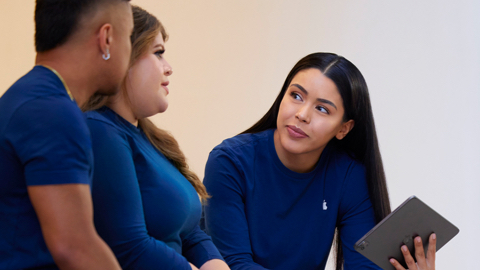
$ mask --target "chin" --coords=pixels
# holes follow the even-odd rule
[[[281,138],[280,142],[284,150],[292,154],[302,154],[306,152],[308,152],[307,151],[303,145],[301,144],[303,143],[296,142],[288,139],[282,140]]]
[[[159,110],[159,113],[162,113],[166,111],[168,107],[168,104],[164,104],[166,105],[161,106]]]

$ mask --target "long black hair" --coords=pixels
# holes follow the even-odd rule
[[[345,111],[342,121],[354,120],[354,127],[341,141],[334,137],[329,143],[347,153],[365,166],[369,193],[377,223],[387,216],[391,211],[385,175],[377,138],[367,85],[365,79],[355,65],[346,59],[333,53],[313,53],[302,58],[293,68],[288,75],[278,96],[270,109],[256,124],[241,133],[255,133],[277,127],[277,118],[281,102],[294,76],[300,71],[312,68],[320,70],[323,74],[334,82],[342,98]],[[337,251],[336,258],[336,270],[343,269],[343,255],[340,236],[337,231],[335,238]]]

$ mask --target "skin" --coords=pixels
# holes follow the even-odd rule
[[[79,107],[93,94],[98,91],[107,94],[112,94],[118,92],[118,87],[127,69],[131,48],[129,37],[133,29],[133,20],[130,3],[123,2],[99,8],[92,14],[85,14],[76,32],[62,45],[46,52],[38,53],[36,59],[36,65],[46,65],[53,68],[61,75]],[[54,260],[60,269],[121,269],[113,253],[98,235],[93,225],[93,211],[89,184],[62,184],[56,185],[28,186],[27,190],[33,206],[37,214],[45,241]],[[111,55],[111,59],[107,61],[103,60],[102,54],[106,54],[107,48]]]
[[[145,53],[132,65],[127,74],[125,87],[127,95],[123,93],[119,93],[111,97],[108,106],[118,114],[137,127],[139,119],[145,118],[160,113],[165,112],[168,107],[168,100],[167,96],[169,92],[168,86],[169,82],[168,78],[172,73],[172,68],[165,58],[165,45],[163,37],[160,32],[154,40]],[[215,259],[206,262],[199,268],[190,263],[192,270],[225,270],[230,269],[224,261]]]
[[[70,37],[64,44],[49,51],[38,53],[36,57],[36,65],[46,65],[55,69],[63,78],[70,90],[75,100],[80,107],[96,92],[111,96],[119,92],[121,82],[128,68],[129,58],[131,50],[130,36],[133,29],[133,18],[129,2],[120,2],[120,3],[96,9],[94,14],[86,14],[79,24],[79,30]],[[102,55],[107,55],[107,49],[111,56],[109,60],[103,60]]]
[[[415,252],[415,257],[417,262],[416,264],[414,260],[407,247],[402,245],[401,249],[407,265],[409,270],[435,270],[436,243],[436,234],[431,234],[429,239],[429,243],[426,256],[424,250],[422,241],[420,237],[416,237],[414,240]],[[397,270],[406,270],[399,262],[392,258],[390,262],[395,268]]]
[[[164,55],[165,49],[165,44],[161,33],[159,33],[147,50],[132,66],[128,71],[125,85],[127,96],[123,93],[119,93],[112,97],[108,105],[112,109],[132,124],[137,125],[139,119],[145,118],[165,111],[168,107],[168,100],[167,96],[169,92],[168,87],[169,82],[168,78],[172,73],[172,69],[170,65],[167,61]]]
[[[342,99],[335,85],[332,80],[325,76],[317,69],[311,68],[298,72],[291,82],[281,102],[277,119],[277,128],[274,134],[274,142],[276,151],[279,158],[285,166],[293,171],[302,173],[311,171],[314,167],[327,143],[334,137],[342,140],[354,126],[354,120],[343,121],[344,110]],[[292,136],[292,127],[296,127],[305,133],[307,137],[301,138]]]

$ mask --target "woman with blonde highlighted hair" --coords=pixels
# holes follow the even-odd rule
[[[208,197],[205,187],[194,172],[190,170],[176,140],[167,132],[156,127],[147,117],[163,112],[168,108],[169,78],[173,70],[164,57],[166,41],[168,37],[162,24],[152,15],[140,8],[133,6],[134,28],[131,38],[132,50],[129,69],[122,84],[122,91],[112,96],[94,96],[84,107],[91,132],[95,164],[92,189],[95,225],[100,235],[112,249],[124,269],[229,269],[209,237],[198,226],[201,214],[201,201],[205,201]]]

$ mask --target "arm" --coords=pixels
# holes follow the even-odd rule
[[[183,255],[187,258],[187,260],[200,268],[200,270],[207,270],[212,269],[219,270],[230,269],[224,261],[222,257],[217,249],[214,245],[211,239],[205,232],[201,230],[199,225],[197,225],[184,237],[182,237],[182,251]]]
[[[89,185],[83,184],[65,184],[61,185],[29,186],[28,191],[29,195],[36,212],[39,219],[45,241],[56,263],[60,269],[121,269],[112,252],[96,233],[93,223],[93,213]]]
[[[64,101],[55,97],[33,100],[19,108],[9,125],[10,134],[6,134],[15,149],[19,159],[23,166],[28,195],[38,218],[44,240],[56,264],[62,269],[121,269],[110,249],[98,236],[93,224],[92,201],[91,203],[89,170],[91,169],[91,143],[89,133],[83,117],[80,111],[70,100]]]
[[[249,230],[244,207],[244,178],[242,170],[232,157],[221,150],[213,150],[210,155],[206,165],[204,183],[211,197],[205,207],[205,227],[206,231],[212,238],[213,242],[220,252],[231,269],[239,270],[243,269],[256,270],[265,270],[265,268],[254,262],[249,236]]]
[[[344,264],[345,270],[358,269],[380,269],[379,267],[353,249],[353,247],[356,241],[362,237],[366,233],[375,226],[375,219],[372,205],[370,199],[365,174],[365,168],[358,164],[350,167],[343,184],[339,213],[339,222],[338,227],[340,231],[340,235],[344,257]]]
[[[94,174],[92,188],[92,196],[95,211],[94,215],[95,225],[99,234],[112,249],[123,269],[177,269],[188,270],[193,269],[186,259],[180,254],[161,241],[150,236],[147,231],[142,200],[139,183],[142,179],[137,179],[136,171],[132,151],[125,135],[112,126],[99,120],[87,119],[91,131],[94,156]]]

